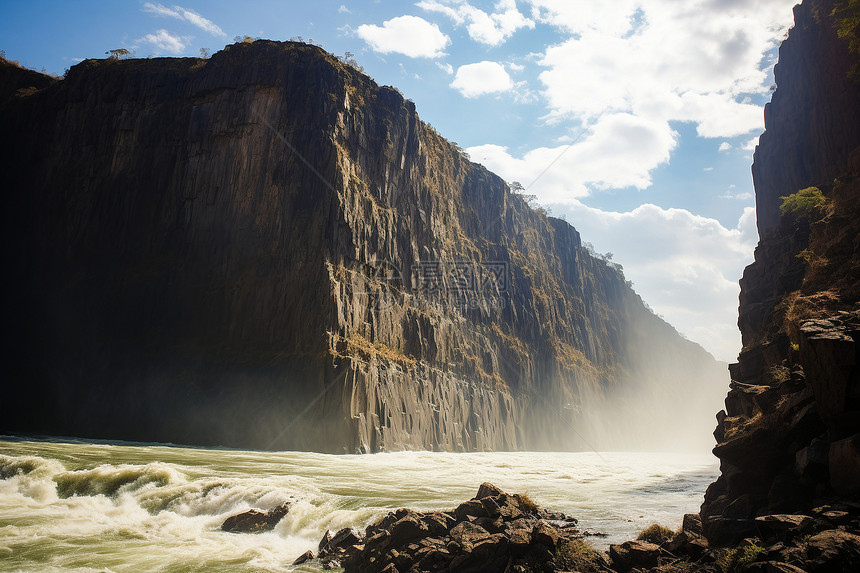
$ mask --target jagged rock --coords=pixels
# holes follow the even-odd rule
[[[470,516],[477,517],[487,517],[488,515],[481,500],[470,500],[461,504],[454,509],[454,515],[457,521],[462,521],[466,519]]]
[[[298,565],[314,559],[314,555],[312,551],[309,550],[297,558],[293,561],[292,565]]]
[[[685,554],[695,559],[699,559],[708,548],[708,543],[703,533],[702,526],[702,522],[700,516],[696,514],[685,514],[683,518],[681,530],[669,541],[666,547],[670,552],[675,553]]]
[[[323,536],[318,545],[318,553],[322,553],[327,550],[329,546],[333,536],[330,530],[326,530]]]
[[[808,532],[813,524],[813,519],[804,515],[773,514],[754,518],[755,524],[761,538],[766,541],[773,539],[785,540]]]
[[[468,521],[462,521],[452,528],[450,532],[451,539],[458,543],[460,547],[467,551],[475,544],[490,536],[489,532],[481,527]]]
[[[541,519],[535,524],[531,535],[533,542],[543,545],[550,548],[555,548],[558,544],[559,540],[562,536],[562,533],[556,528],[550,525]]]
[[[390,526],[390,538],[389,543],[394,546],[399,546],[406,542],[410,541],[423,536],[429,533],[429,527],[416,516],[411,515],[404,517]]]
[[[805,568],[813,572],[856,572],[860,566],[860,536],[844,531],[836,529],[821,532],[809,538],[806,542],[805,559],[806,557]]]
[[[610,545],[609,554],[614,568],[623,572],[629,571],[634,568],[648,568],[657,566],[661,555],[661,551],[659,546],[648,542],[634,540],[615,545]]]
[[[493,497],[503,495],[502,490],[489,482],[485,482],[480,485],[476,495],[473,499],[481,500],[488,497]]]
[[[230,517],[225,520],[221,526],[222,531],[234,533],[259,533],[272,530],[283,517],[288,513],[291,503],[286,502],[266,512],[259,511],[254,509]]]

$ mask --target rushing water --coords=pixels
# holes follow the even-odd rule
[[[327,528],[363,527],[389,510],[401,507],[420,509],[448,509],[473,496],[481,482],[489,481],[512,493],[525,492],[538,504],[579,518],[579,527],[606,532],[609,537],[593,539],[600,546],[630,538],[653,521],[676,528],[685,512],[697,511],[705,488],[717,476],[717,461],[709,455],[653,453],[557,453],[535,452],[465,454],[410,452],[352,456],[338,456],[301,452],[269,452],[184,448],[150,444],[98,443],[70,440],[30,441],[4,436],[0,442],[0,521],[0,569],[7,571],[318,571],[313,563],[295,567],[289,564],[304,551],[315,548]],[[295,500],[289,512],[273,531],[256,535],[223,533],[219,527],[226,517],[251,508],[268,509],[290,499]]]

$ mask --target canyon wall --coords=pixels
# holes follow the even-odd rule
[[[857,498],[860,464],[860,254],[860,79],[854,71],[860,58],[849,38],[839,37],[840,9],[847,3],[828,0],[807,0],[795,8],[795,24],[781,47],[775,73],[777,88],[765,111],[766,129],[755,152],[753,169],[760,239],[753,264],[746,268],[741,283],[739,323],[744,345],[737,363],[730,366],[732,385],[718,418],[715,453],[721,460],[721,477],[708,489],[701,513],[705,533],[713,545],[729,545],[756,533],[755,516],[811,510],[834,498]],[[823,193],[824,204],[798,210],[780,209],[784,198],[813,185]]]
[[[4,252],[11,284],[4,306],[11,339],[4,353],[13,387],[1,430],[243,447],[355,452],[407,449],[476,450],[534,448],[663,447],[680,441],[701,414],[678,406],[697,402],[723,385],[723,366],[646,309],[616,266],[587,252],[573,226],[532,210],[518,194],[419,119],[412,102],[312,45],[258,41],[231,45],[207,59],[88,60],[72,68],[66,78],[31,84],[23,71],[3,62],[5,93],[0,109],[7,204],[3,214]],[[654,423],[665,413],[678,424]]]

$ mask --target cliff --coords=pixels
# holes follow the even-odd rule
[[[0,108],[7,205],[3,212],[4,253],[11,285],[4,304],[10,338],[4,357],[14,382],[3,430],[233,446],[349,452],[421,448],[447,450],[618,447],[622,435],[636,434],[642,446],[659,447],[687,436],[699,413],[678,406],[701,403],[722,382],[719,364],[647,310],[617,268],[589,254],[571,225],[535,212],[498,177],[477,165],[418,118],[412,103],[316,47],[303,44],[261,41],[231,45],[208,59],[88,60],[72,68],[66,78],[5,95]],[[663,414],[675,416],[684,432],[652,422]],[[20,72],[7,66],[2,73],[27,83]]]
[[[860,60],[849,38],[839,37],[840,15],[846,3],[827,0],[807,0],[795,8],[795,25],[781,47],[775,73],[777,88],[765,112],[766,129],[755,152],[753,168],[760,240],[755,252],[755,262],[746,268],[741,283],[739,323],[744,345],[737,363],[730,366],[732,382],[715,434],[718,443],[713,452],[721,459],[721,477],[708,489],[701,513],[705,533],[714,545],[732,544],[756,532],[754,517],[777,513],[808,512],[834,498],[857,501],[860,462],[860,228],[860,82],[852,71]],[[822,204],[801,209],[780,208],[785,198],[814,185],[823,195]]]

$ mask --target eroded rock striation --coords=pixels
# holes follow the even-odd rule
[[[781,526],[798,531],[830,504],[846,503],[856,509],[860,457],[860,221],[860,80],[851,71],[858,59],[847,38],[838,38],[839,10],[846,3],[827,0],[807,0],[795,8],[796,23],[780,49],[780,60],[775,70],[777,88],[765,112],[766,130],[756,150],[754,167],[760,239],[753,264],[746,268],[741,284],[739,322],[744,344],[737,363],[730,366],[732,380],[723,411],[718,414],[715,454],[721,459],[721,477],[708,489],[701,511],[704,533],[714,546],[733,545],[750,536],[776,534]],[[813,185],[822,191],[825,204],[795,211],[780,209],[783,198]],[[774,520],[772,514],[795,514]]]
[[[693,405],[724,382],[719,363],[645,308],[616,266],[589,253],[572,225],[534,211],[499,178],[476,164],[417,117],[412,103],[313,45],[259,41],[232,45],[208,59],[88,60],[73,67],[64,80],[32,79],[32,73],[5,65],[0,110],[7,204],[3,212],[4,253],[10,285],[4,309],[11,341],[4,349],[15,406],[1,418],[4,430],[248,447],[353,452],[406,449],[469,450],[587,447],[570,428],[597,447],[612,447],[613,436],[634,435],[651,448],[693,433],[651,422],[667,411],[683,425],[697,418]]]

